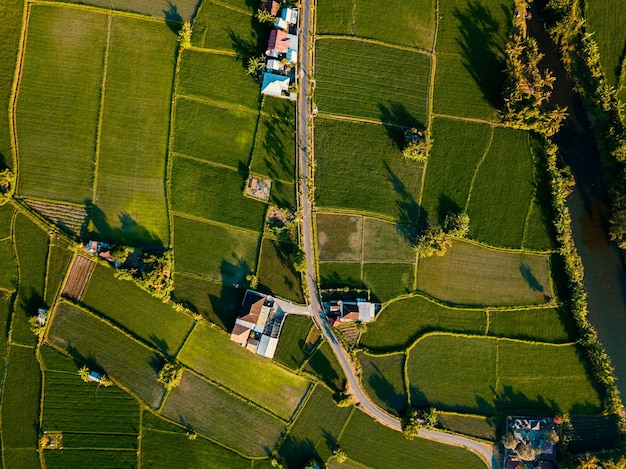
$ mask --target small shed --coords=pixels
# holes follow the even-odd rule
[[[104,375],[95,371],[90,371],[88,375],[88,380],[94,382],[100,383]]]
[[[42,326],[44,326],[46,322],[47,318],[48,310],[43,308],[39,308],[38,311],[37,318],[37,322]]]

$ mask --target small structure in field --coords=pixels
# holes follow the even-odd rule
[[[556,444],[559,440],[560,426],[560,418],[507,416],[507,430],[502,440],[504,448],[504,465],[505,469],[527,468],[551,469],[556,467]]]
[[[95,371],[90,371],[88,375],[87,376],[88,381],[99,383],[101,383],[101,382],[103,378],[103,374],[100,373]]]
[[[247,182],[245,191],[246,195],[265,201],[269,200],[272,182],[269,179],[252,176],[250,176]]]
[[[261,89],[262,94],[271,96],[280,97],[287,93],[290,85],[290,79],[288,76],[280,75],[270,72],[265,72],[263,75],[263,79]]]
[[[89,240],[85,246],[85,250],[90,254],[98,254],[109,251],[110,247],[108,243],[103,242],[94,240]]]
[[[261,94],[292,99],[296,100],[297,76],[295,69],[298,59],[298,53],[299,45],[297,32],[298,26],[298,9],[290,6],[281,9],[275,20],[274,28],[271,32],[266,51],[267,62],[263,71]],[[264,4],[263,8],[270,8],[269,4]]]
[[[364,323],[373,321],[377,312],[381,309],[381,304],[377,303],[373,303],[361,298],[353,300],[332,300],[327,303],[324,303],[324,307],[327,313],[327,317],[329,321],[333,326],[347,322],[362,322]]]
[[[48,449],[63,449],[63,436],[62,432],[53,432],[45,431],[40,441],[41,448],[45,450]]]
[[[273,0],[267,0],[262,3],[261,9],[271,14],[272,16],[276,16],[278,12],[280,5],[279,3]]]
[[[37,323],[43,327],[46,323],[48,312],[48,310],[44,308],[39,308],[37,313]]]

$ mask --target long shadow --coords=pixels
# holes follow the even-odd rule
[[[171,357],[170,353],[169,346],[166,339],[160,338],[153,333],[149,335],[149,339],[158,349],[162,353],[167,357]]]
[[[378,366],[372,363],[372,366],[376,372],[368,377],[368,384],[374,391],[379,401],[387,404],[390,408],[395,410],[396,415],[400,416],[404,415],[406,408],[406,395],[403,393],[399,393],[395,388],[383,375]]]
[[[20,295],[20,306],[24,312],[27,319],[36,314],[38,309],[44,306],[44,299],[42,295],[37,292],[34,288],[30,287],[29,292],[24,295]]]
[[[502,102],[501,95],[504,78],[504,67],[502,59],[503,53],[501,41],[500,25],[489,10],[477,0],[469,1],[464,9],[454,8],[453,15],[460,22],[459,35],[456,40],[460,50],[464,66],[478,85],[486,101],[493,107],[497,109],[501,108]],[[505,12],[507,18],[511,17],[513,11],[508,8]]]
[[[533,273],[531,267],[525,263],[520,263],[519,270],[522,277],[527,283],[532,290],[542,293],[544,292],[544,288]]]
[[[298,468],[303,467],[311,458],[320,458],[313,442],[309,438],[303,439],[289,434],[279,449],[279,454],[289,468]]]
[[[178,34],[182,27],[183,19],[178,10],[178,7],[170,0],[167,1],[168,9],[163,11],[164,17],[167,25],[174,34],[178,35]]]
[[[380,119],[388,133],[389,137],[393,140],[397,148],[401,151],[404,145],[404,133],[401,128],[416,128],[420,130],[424,129],[425,125],[411,114],[402,103],[392,102],[387,104],[377,103],[380,113]]]
[[[454,201],[444,193],[440,193],[438,197],[437,216],[437,223],[442,226],[444,225],[445,219],[447,215],[452,213],[457,214],[461,212],[461,207]]]
[[[87,366],[90,370],[106,374],[106,370],[104,368],[97,360],[94,355],[90,351],[89,355],[83,355],[77,348],[73,346],[71,342],[67,341],[66,344],[66,349],[74,361],[77,367]]]
[[[413,232],[409,227],[416,227],[422,230],[425,226],[427,218],[427,214],[425,210],[421,210],[419,205],[412,194],[406,188],[404,183],[393,171],[386,161],[382,163],[387,174],[387,178],[392,185],[393,190],[397,197],[396,203],[398,211],[396,217],[396,224],[400,233],[404,236],[407,241],[414,242]]]

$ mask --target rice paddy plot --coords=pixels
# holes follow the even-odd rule
[[[254,136],[259,113],[247,110],[219,107],[212,104],[181,98],[176,101],[176,117],[174,141],[174,151],[185,155],[228,166],[236,170],[248,164],[254,141]],[[290,157],[293,158],[293,150]]]
[[[238,227],[259,232],[263,229],[266,207],[264,203],[243,196],[243,188],[246,180],[243,175],[230,169],[214,166],[185,158],[175,157],[172,172],[172,203],[174,211],[181,213]]]
[[[323,342],[317,349],[308,361],[303,370],[316,376],[335,392],[342,392],[345,390],[346,380],[343,370],[338,362],[336,357],[327,342]]]
[[[308,344],[307,339],[313,325],[311,318],[306,315],[289,314],[285,318],[281,331],[280,338],[274,359],[292,369],[296,370],[300,368],[313,348],[314,344]]]
[[[296,212],[296,192],[295,183],[289,183],[278,180],[273,180],[269,200],[269,204],[276,206],[282,209],[286,209],[292,212]]]
[[[379,125],[317,118],[316,122],[315,143],[317,164],[316,173],[316,205],[319,207],[347,209],[375,213],[400,225],[410,226],[418,224],[419,206],[417,202],[421,187],[422,165],[403,158],[399,149],[403,138],[402,132]]]
[[[164,416],[190,427],[195,431],[211,438],[241,453],[251,456],[265,456],[267,448],[271,448],[278,439],[284,428],[284,423],[278,419],[264,412],[226,391],[218,388],[194,374],[188,371],[183,374],[182,382],[169,395],[162,412]]]
[[[98,265],[94,270],[81,301],[85,305],[90,309],[100,314],[146,342],[153,345],[166,355],[175,355],[191,329],[194,322],[193,317],[177,311],[170,305],[161,301],[148,293],[140,289],[132,282],[116,278],[114,269]]]
[[[443,467],[462,467],[468,469],[485,469],[485,463],[476,455],[462,448],[443,444],[420,438],[408,440],[399,432],[381,425],[370,417],[358,410],[353,413],[338,442],[340,446],[350,458],[367,466],[382,469],[403,469]]]
[[[320,262],[318,266],[320,279],[320,284],[322,288],[342,288],[346,287],[359,288],[363,288],[363,284],[361,280],[361,273],[362,267],[360,263],[326,262]]]
[[[136,450],[112,450],[108,451],[104,450],[84,449],[65,449],[61,451],[55,450],[49,450],[44,452],[44,458],[47,469],[65,469],[69,467],[92,467],[97,460],[97,467],[103,469],[118,469],[122,467],[137,467],[138,458]]]
[[[284,419],[289,419],[299,404],[310,384],[308,380],[289,371],[253,353],[230,340],[227,335],[212,328],[207,323],[200,322],[194,329],[178,357],[180,361],[195,371],[221,384],[263,407],[272,411]]]
[[[65,372],[74,375],[78,373],[79,365],[67,355],[52,347],[51,345],[44,343],[39,348],[40,355],[42,360],[43,369],[47,372],[48,371]]]
[[[322,39],[323,35],[316,41],[316,79],[315,100],[320,112],[346,116],[366,118],[408,127],[420,126],[426,124],[428,101],[428,90],[430,75],[430,58],[424,54],[356,40],[338,39]]]
[[[80,204],[92,197],[97,127],[107,32],[107,16],[92,12],[45,5],[32,5],[31,9],[22,75],[19,84],[19,96],[16,113],[16,130],[18,141],[19,172],[17,190],[19,194]]]
[[[497,418],[483,416],[479,415],[439,412],[438,417],[439,422],[442,428],[449,431],[462,434],[489,441],[496,441],[498,433],[498,422]]]
[[[64,245],[57,245],[51,244],[49,250],[49,255],[45,293],[45,303],[48,305],[52,305],[59,292],[73,256],[73,253]]]
[[[6,467],[29,468],[37,468],[41,467],[38,449],[34,446],[33,448],[23,449],[15,449],[5,448],[3,452],[3,462]]]
[[[328,459],[336,448],[336,442],[345,423],[353,411],[353,407],[338,407],[333,400],[331,392],[321,385],[317,385],[311,394],[304,407],[291,427],[279,450],[279,454],[285,461],[289,467],[301,467],[314,456],[324,461]]]
[[[10,204],[0,205],[0,239],[7,238],[11,236],[12,226],[12,220],[15,213],[15,208]]]
[[[185,21],[190,21],[200,2],[199,0],[178,0],[174,3],[168,0],[70,0],[68,2],[91,5],[98,7],[142,14],[152,16],[159,19],[164,19],[171,22],[178,23]],[[172,29],[179,25],[172,24]],[[52,0],[66,2],[69,0]]]
[[[435,0],[419,0],[408,3],[400,0],[393,0],[385,4],[384,8],[375,8],[371,3],[364,0],[356,0],[354,31],[356,36],[378,40],[388,43],[420,48],[432,51],[435,31]]]
[[[494,336],[557,343],[572,341],[577,335],[573,318],[565,307],[559,308],[536,308],[516,310],[489,311],[489,334]]]
[[[9,323],[10,315],[12,308],[12,297],[9,293],[0,291],[0,323],[7,324]],[[7,350],[8,335],[5,331],[0,334],[0,360],[4,360]]]
[[[158,408],[164,393],[164,388],[157,380],[157,373],[163,362],[162,357],[152,350],[127,336],[93,315],[67,303],[60,303],[57,308],[48,331],[48,341],[70,353],[75,361],[87,364],[90,368],[102,371],[125,386],[152,408]]]
[[[621,61],[625,59],[624,52],[626,48],[626,33],[623,26],[626,22],[626,12],[620,0],[610,0],[606,1],[596,0],[590,0],[583,3],[587,29],[594,34],[593,38],[598,44],[600,62],[609,85],[617,87],[619,83],[620,71],[622,65]]]
[[[194,220],[178,216],[174,216],[176,272],[186,272],[201,276],[214,281],[218,281],[226,285],[243,284],[247,275],[255,271],[260,243],[260,234]]]
[[[545,202],[543,204],[536,196],[532,201],[526,225],[526,229],[523,242],[523,248],[532,250],[547,251],[552,249],[556,246],[553,233],[553,229],[548,211],[549,209]]]
[[[235,287],[217,282],[206,280],[176,272],[174,276],[174,284],[173,301],[181,303],[195,313],[201,314],[222,329],[231,330],[239,311],[243,297],[244,291]]]
[[[404,415],[408,403],[408,399],[404,379],[404,368],[406,357],[404,353],[378,356],[360,352],[357,355],[362,371],[361,380],[367,393],[383,410],[399,417]]]
[[[388,303],[379,313],[375,322],[369,324],[366,332],[361,336],[360,345],[370,350],[381,351],[402,350],[409,346],[418,338],[428,332],[442,331],[471,334],[484,334],[487,326],[486,312],[482,309],[473,309],[451,308],[441,305],[421,296],[413,296]]]
[[[412,227],[398,225],[374,218],[365,217],[364,222],[363,245],[363,262],[397,262],[414,263],[416,255],[411,243],[415,238],[417,231]]]
[[[230,104],[246,107],[253,110],[258,110],[260,106],[260,88],[253,78],[246,74],[246,66],[242,59],[233,57],[186,49],[183,53],[178,80],[177,92],[181,95],[203,98],[220,101]],[[217,82],[221,86],[215,86]]]
[[[73,436],[73,444],[67,441],[68,435],[64,435],[64,447],[103,448],[117,448],[136,449],[139,432],[140,408],[136,400],[121,389],[113,386],[109,387],[99,386],[95,383],[84,383],[76,371],[72,373],[48,371],[45,375],[43,410],[43,422],[42,426],[44,431],[59,431],[65,433],[87,434]],[[65,358],[69,365],[76,367],[71,358]],[[115,442],[115,436],[120,437],[118,443]]]
[[[417,282],[418,289],[442,301],[463,305],[490,306],[542,304],[553,297],[548,256],[517,252],[497,251],[475,244],[456,240],[444,256],[419,259]]]
[[[442,224],[447,213],[459,213],[465,209],[474,175],[481,159],[490,147],[493,133],[493,128],[489,125],[442,118],[434,118],[431,129],[434,141],[428,160],[428,168],[426,172],[422,201],[422,210],[431,225]]]
[[[34,199],[24,199],[26,205],[37,212],[46,219],[71,235],[77,237],[83,236],[89,220],[86,204],[73,204],[45,201]]]
[[[344,261],[361,262],[363,247],[363,217],[352,215],[346,215],[326,213],[316,213],[316,223],[318,243],[318,255],[320,261]]]
[[[414,264],[388,263],[366,263],[363,267],[363,276],[362,280],[364,284],[370,291],[371,296],[381,302],[389,301],[393,298],[413,291],[414,268]]]
[[[278,297],[301,304],[305,303],[301,284],[302,282],[301,274],[297,272],[294,266],[294,254],[299,247],[292,244],[273,240],[267,238],[263,240],[260,258],[257,273],[259,284],[259,291],[264,291]]]
[[[81,299],[90,278],[96,265],[96,263],[91,259],[83,255],[77,255],[74,260],[67,275],[67,279],[63,287],[62,295],[65,297],[77,302]]]
[[[98,167],[98,176],[91,216],[91,227],[102,236],[130,244],[167,246],[169,239],[168,219],[164,185],[166,156],[168,147],[170,109],[175,64],[173,59],[178,46],[175,36],[166,24],[145,21],[123,17],[113,17],[111,26],[102,117],[102,125]]]
[[[331,0],[319,0],[315,8],[316,22],[316,32],[319,34],[326,34],[347,35],[352,33],[356,0],[341,0],[337,1]]]
[[[293,182],[295,178],[295,150],[296,146],[295,127],[295,102],[266,96],[263,100],[262,111],[258,125],[250,170],[254,173],[263,175],[275,180],[280,180],[288,182]]]
[[[491,146],[475,177],[468,210],[470,221],[469,237],[491,245],[513,248],[520,248],[522,245],[528,212],[535,193],[534,161],[529,144],[530,135],[526,132],[496,127]]]
[[[17,283],[14,253],[13,243],[11,239],[6,239],[0,242],[0,288],[9,291],[14,291],[17,287]]]

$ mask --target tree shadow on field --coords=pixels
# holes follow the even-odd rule
[[[456,40],[459,47],[464,66],[478,85],[486,101],[496,109],[500,109],[502,105],[501,93],[504,79],[503,50],[502,37],[499,24],[490,11],[478,1],[474,0],[469,2],[463,10],[456,8],[453,12],[454,17],[459,21],[459,35]],[[505,11],[505,17],[510,19],[513,10],[503,7]]]
[[[279,449],[279,454],[289,468],[294,468],[303,467],[312,458],[320,458],[313,442],[309,438],[303,439],[289,434]]]
[[[535,291],[542,293],[544,292],[544,288],[533,273],[531,267],[525,263],[520,263],[519,270],[522,277],[527,283],[530,288]]]
[[[368,376],[368,384],[374,391],[379,401],[387,404],[389,408],[394,410],[397,416],[403,416],[406,410],[406,395],[403,393],[398,393],[394,387],[384,376],[377,365],[371,363],[372,366],[377,373]]]
[[[87,366],[91,371],[95,371],[103,374],[107,374],[105,368],[99,363],[91,351],[88,355],[83,355],[70,341],[66,341],[66,349],[76,364],[77,368],[81,368],[83,366]]]
[[[20,294],[20,306],[24,312],[27,319],[29,319],[36,314],[38,309],[45,306],[43,296],[33,288],[31,286],[29,290],[25,295]]]
[[[404,146],[404,129],[415,128],[421,130],[425,129],[425,125],[411,114],[402,103],[394,102],[389,102],[385,104],[379,102],[377,105],[380,112],[380,119],[388,133],[389,136],[395,144],[399,151],[402,151]]]
[[[281,179],[281,175],[291,169],[293,172],[293,165],[292,161],[295,150],[295,140],[293,147],[286,148],[281,137],[284,135],[293,134],[294,130],[288,117],[273,117],[261,120],[263,127],[263,138],[261,143],[261,147],[266,155],[263,158],[264,165],[267,169],[267,175],[272,179]],[[292,177],[296,176],[292,173]]]
[[[449,197],[442,192],[438,195],[437,218],[437,223],[442,226],[444,225],[445,219],[448,214],[452,213],[456,214],[461,212],[461,207],[454,201]]]
[[[149,339],[155,346],[156,344],[157,349],[167,357],[171,357],[170,353],[169,346],[166,339],[160,338],[153,333],[149,335]]]
[[[182,27],[183,19],[178,10],[178,7],[170,0],[167,3],[168,9],[163,11],[164,17],[167,25],[174,34],[178,35]]]
[[[427,214],[425,210],[421,209],[414,197],[406,188],[404,183],[395,173],[386,161],[382,162],[388,178],[396,195],[397,214],[396,219],[396,225],[399,232],[408,242],[414,242],[414,228],[417,227],[420,229],[424,228],[427,218]]]
[[[160,354],[155,352],[151,357],[148,363],[158,377],[158,374],[166,363],[166,360],[164,356]]]

